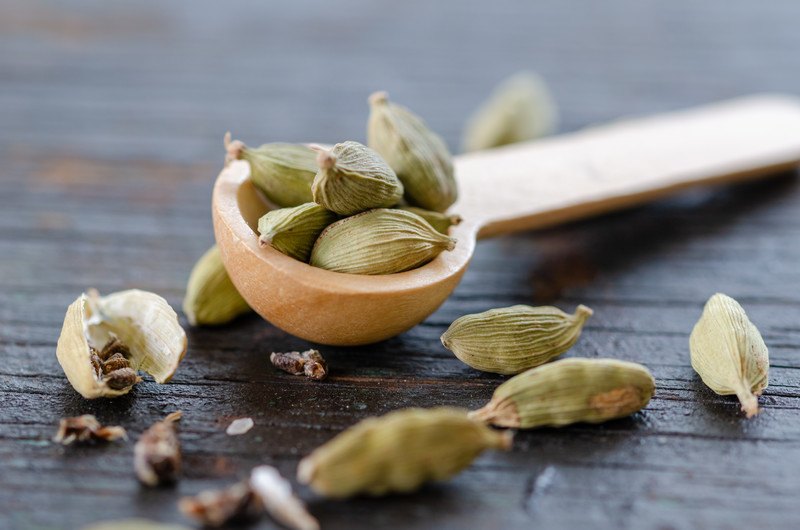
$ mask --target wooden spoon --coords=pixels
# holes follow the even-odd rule
[[[257,219],[269,209],[249,180],[249,163],[235,160],[220,173],[213,192],[213,217],[216,238],[226,267],[236,287],[255,311],[279,328],[313,342],[331,345],[357,345],[380,341],[408,330],[436,310],[458,284],[474,251],[476,239],[521,230],[541,228],[650,201],[693,186],[749,180],[794,167],[800,162],[800,101],[779,96],[754,96],[684,111],[612,123],[549,139],[455,157],[460,199],[450,210],[461,215],[464,221],[450,232],[458,241],[456,248],[418,269],[393,275],[372,276],[338,273],[316,268],[258,244]]]

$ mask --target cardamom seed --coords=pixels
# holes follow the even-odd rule
[[[181,457],[180,444],[174,424],[181,419],[183,413],[179,410],[167,415],[164,420],[155,423],[143,433],[134,446],[134,469],[138,478],[142,484],[152,487],[177,481],[181,468]]]
[[[226,151],[226,164],[233,160],[245,160],[250,164],[252,181],[272,203],[280,207],[290,207],[313,201],[311,190],[311,185],[317,172],[316,153],[310,148],[302,144],[280,143],[268,143],[256,148],[250,148],[238,140],[231,141],[231,136],[229,132],[225,134],[224,143]]]
[[[553,306],[532,307],[524,305],[516,305],[505,308],[492,309],[482,313],[466,315],[454,321],[449,328],[441,337],[442,344],[454,353],[459,360],[476,369],[501,374],[516,374],[544,363],[564,353],[572,347],[580,336],[583,325],[592,314],[592,310],[581,304],[571,316]]]
[[[367,419],[348,429],[304,458],[298,466],[298,481],[310,485],[313,490],[326,497],[345,498],[358,494],[381,495],[391,492],[408,492],[416,489],[426,481],[447,479],[465,468],[485,449],[509,449],[511,444],[511,434],[497,432],[468,418],[466,412],[460,409],[442,407],[430,409],[411,408],[392,412],[382,417]]]
[[[258,228],[260,235],[259,241],[262,246],[269,245],[288,256],[303,262],[308,262],[314,243],[323,229],[337,220],[337,215],[314,202],[310,202],[299,206],[274,210],[270,211],[259,219]]]
[[[403,186],[392,169],[375,151],[357,142],[347,141],[336,145],[330,150],[318,148],[317,162],[319,167],[311,188],[314,201],[335,213],[342,215],[352,215],[372,208],[389,207],[398,203],[403,196]]]
[[[758,414],[758,397],[768,385],[769,356],[767,348],[758,330],[751,322],[742,307],[732,298],[723,294],[717,293],[710,298],[705,305],[701,318],[694,327],[690,337],[691,364],[707,386],[720,395],[737,395],[742,408],[748,418]]]
[[[655,392],[655,380],[643,365],[611,359],[594,359],[568,358],[531,369],[508,380],[496,389],[490,402],[482,408],[469,414],[474,418],[496,426],[527,429],[544,426],[563,426],[579,422],[598,423],[627,416],[645,407]]]
[[[197,261],[190,274],[183,303],[183,310],[190,324],[194,326],[219,325],[227,323],[239,316],[252,311],[248,304],[237,291],[226,271],[218,248],[215,244]]]
[[[544,81],[536,74],[529,72],[520,72],[507,79],[497,86],[487,101],[477,109],[468,121],[464,131],[463,151],[476,151],[535,139],[553,133],[558,121],[558,112],[554,99]]]
[[[376,92],[370,96],[369,101],[371,109],[368,125],[368,145],[380,154],[394,170],[405,188],[405,198],[410,205],[417,206],[430,210],[442,212],[455,202],[457,195],[457,188],[451,155],[444,141],[436,134],[417,116],[404,107],[390,102],[385,92]]]
[[[452,250],[455,245],[455,240],[437,232],[425,220],[410,212],[394,209],[374,209],[333,223],[321,233],[312,250],[310,265],[338,272],[373,275],[398,273],[416,268],[432,260],[443,250]]]
[[[119,439],[127,439],[127,434],[124,428],[117,426],[102,426],[94,415],[81,415],[83,416],[64,418],[60,420],[59,427],[57,432],[53,439],[54,442],[64,445],[69,445],[75,442],[81,443],[99,441],[113,441]]]
[[[416,214],[428,222],[434,229],[443,234],[448,235],[450,226],[458,225],[463,219],[458,215],[448,215],[444,213],[433,211],[411,206],[403,206],[400,209]]]

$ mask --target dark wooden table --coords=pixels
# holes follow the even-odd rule
[[[149,380],[118,400],[85,401],[69,387],[54,354],[66,306],[89,286],[108,292],[135,287],[159,292],[178,309],[193,261],[212,243],[209,194],[223,155],[221,140],[226,129],[248,142],[364,139],[367,94],[381,87],[422,115],[456,148],[464,119],[496,81],[518,69],[533,68],[548,78],[563,109],[563,130],[625,115],[677,108],[763,90],[800,94],[800,4],[792,0],[765,2],[717,0],[569,2],[453,1],[248,3],[148,1],[113,5],[96,2],[0,2],[0,492],[0,528],[76,528],[92,521],[134,516],[185,523],[175,506],[180,496],[230,484],[256,464],[271,463],[292,479],[298,459],[359,419],[407,406],[481,406],[502,378],[475,372],[444,350],[437,338],[456,316],[515,303],[552,303],[569,310],[583,302],[596,311],[570,356],[613,357],[645,363],[658,379],[657,394],[643,414],[606,424],[518,433],[512,453],[486,455],[454,480],[404,496],[330,503],[299,490],[325,528],[799,528],[800,513],[800,185],[793,174],[749,185],[691,193],[661,203],[552,230],[482,242],[461,285],[440,310],[412,331],[384,343],[360,348],[322,348],[332,367],[331,379],[321,384],[274,371],[268,353],[310,346],[253,316],[222,329],[189,329],[189,352],[172,383],[161,386]],[[718,290],[738,298],[763,333],[771,354],[770,382],[759,417],[745,421],[734,399],[715,396],[690,368],[687,341],[705,299]],[[131,472],[132,442],[92,447],[62,447],[50,442],[60,417],[88,413],[128,429],[134,440],[154,420],[180,408],[186,474],[174,489],[141,489]],[[227,437],[223,430],[232,417],[252,416],[256,427],[243,437]]]

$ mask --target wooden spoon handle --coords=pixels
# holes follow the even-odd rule
[[[548,226],[650,201],[693,186],[753,179],[796,166],[800,161],[800,101],[790,97],[762,95],[738,99],[688,110],[612,123],[553,138],[460,156],[455,159],[460,198],[451,209],[478,227],[480,237]]]

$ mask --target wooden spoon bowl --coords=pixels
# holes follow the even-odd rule
[[[240,293],[258,314],[281,329],[312,342],[331,345],[356,345],[376,342],[406,331],[435,311],[458,284],[472,256],[477,238],[527,229],[540,228],[646,202],[692,186],[751,179],[796,166],[800,161],[800,105],[795,99],[777,96],[756,96],[680,112],[619,122],[541,141],[459,156],[455,160],[460,199],[451,209],[465,220],[450,231],[458,241],[453,251],[443,253],[429,264],[411,271],[383,276],[352,275],[319,269],[293,259],[269,247],[263,248],[258,244],[257,221],[269,208],[249,179],[249,163],[235,160],[222,170],[214,187],[212,208],[215,234],[227,271]]]

